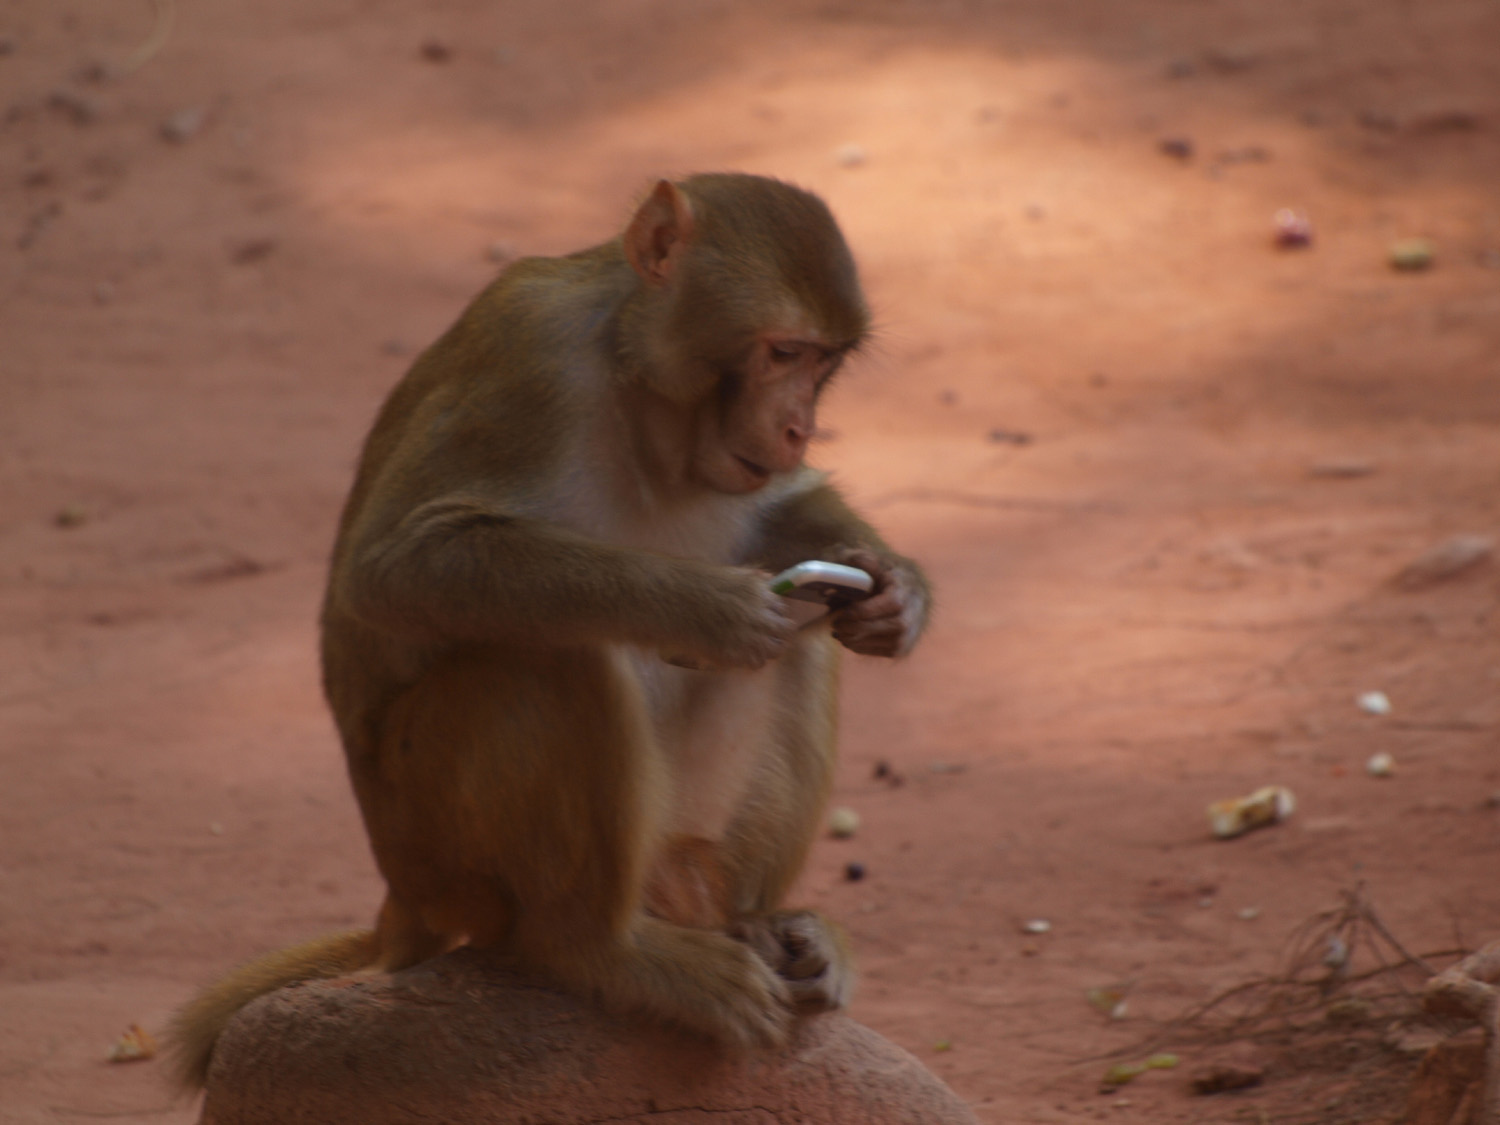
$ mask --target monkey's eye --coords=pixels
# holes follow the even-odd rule
[[[791,363],[801,356],[801,349],[792,345],[769,344],[769,350],[772,360],[781,363]]]

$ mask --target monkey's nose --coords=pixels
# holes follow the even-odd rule
[[[784,432],[782,454],[790,467],[794,467],[801,462],[809,442],[810,436],[810,428],[806,428],[799,424],[792,424],[787,426]]]

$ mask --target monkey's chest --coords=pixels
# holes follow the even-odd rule
[[[757,764],[764,759],[773,733],[775,666],[757,671],[693,671],[666,664],[656,654],[642,651],[633,654],[639,672],[657,751],[671,779],[668,831],[719,840],[753,789]]]

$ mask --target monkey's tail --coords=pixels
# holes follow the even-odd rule
[[[198,1090],[204,1085],[215,1044],[232,1017],[253,999],[299,981],[330,978],[377,964],[381,946],[376,931],[360,930],[322,937],[260,957],[236,969],[204,990],[175,1013],[167,1030],[176,1082],[186,1090]]]

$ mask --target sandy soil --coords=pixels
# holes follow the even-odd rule
[[[856,838],[819,845],[802,896],[848,922],[865,972],[854,1015],[919,1054],[990,1122],[1333,1120],[1354,1089],[1336,1070],[1276,1066],[1259,1090],[1203,1100],[1168,1070],[1101,1097],[1099,1058],[1225,986],[1271,969],[1293,928],[1358,882],[1411,949],[1444,950],[1500,937],[1494,858],[1500,843],[1500,646],[1494,561],[1414,590],[1392,578],[1448,537],[1500,531],[1500,14],[1493,0],[1133,0],[1115,5],[1053,0],[510,0],[213,0],[178,0],[169,36],[151,52],[152,5],[0,0],[0,1122],[190,1122],[192,1107],[171,1105],[155,1062],[111,1067],[104,1050],[131,1021],[153,1026],[197,984],[245,956],[371,917],[379,891],[316,683],[313,624],[327,549],[357,444],[383,393],[509,253],[558,253],[608,238],[653,176],[728,167],[783,176],[825,194],[857,249],[881,326],[881,346],[836,391],[816,457],[940,584],[941,612],[920,653],[898,667],[850,661],[840,800],[864,818]],[[1300,807],[1287,823],[1226,843],[1209,838],[1203,806],[1271,782],[1292,787]],[[1312,217],[1314,246],[1278,251],[1271,216],[1285,206]],[[1133,980],[1127,1019],[1108,1022],[1084,1001],[1087,988]],[[1432,269],[1395,272],[1387,247],[1414,235],[1434,240]],[[1362,713],[1356,694],[1385,691],[1391,714]],[[1376,751],[1395,756],[1394,777],[1366,775]]]

